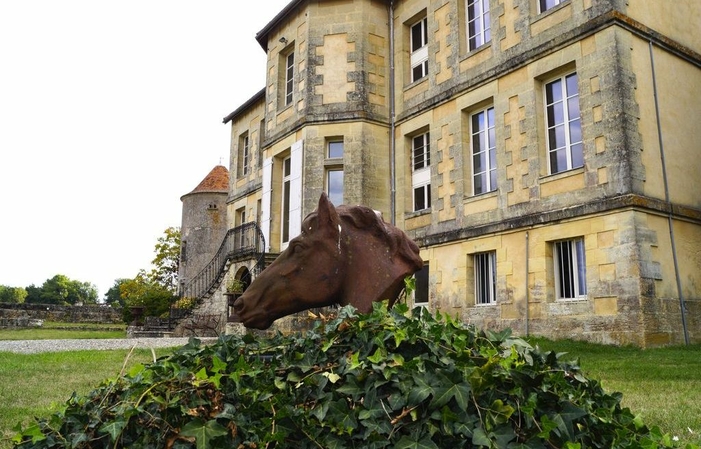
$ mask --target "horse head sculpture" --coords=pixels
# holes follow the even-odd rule
[[[381,220],[372,209],[361,206],[333,206],[326,195],[322,194],[319,201],[317,211],[311,213],[302,222],[300,235],[290,241],[286,250],[256,278],[234,305],[235,311],[247,328],[268,329],[276,319],[311,308],[327,306],[334,304],[345,305],[351,304],[364,314],[371,311],[373,302],[387,299],[392,306],[405,285],[403,279],[422,268],[423,262],[419,255],[419,248],[403,231]]]

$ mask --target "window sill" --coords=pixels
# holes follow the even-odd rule
[[[478,47],[474,49],[469,51],[462,56],[461,61],[464,60],[468,59],[477,55],[487,50],[491,49],[492,45],[492,41],[490,40],[491,41],[485,43]]]
[[[427,75],[417,80],[412,82],[404,87],[404,90],[407,91],[425,82],[428,82],[428,75]]]
[[[423,209],[418,211],[410,212],[406,212],[404,218],[406,219],[410,219],[430,214],[431,212],[431,208],[426,208],[428,209]]]
[[[561,303],[570,303],[585,302],[589,300],[587,296],[580,296],[582,297],[570,298],[560,298],[556,299],[556,302]]]
[[[464,203],[468,203],[477,201],[493,197],[496,197],[498,193],[497,189],[491,191],[474,195],[464,197],[463,199]]]
[[[576,168],[540,177],[539,181],[541,184],[553,181],[584,173],[584,166]]]

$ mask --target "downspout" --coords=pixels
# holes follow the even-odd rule
[[[653,49],[653,43],[649,40],[649,48],[651,67],[654,99],[658,137],[665,194],[665,201],[668,207],[668,222],[674,268],[679,299],[682,325],[684,334],[684,338],[686,346],[690,344],[686,320],[685,302],[683,296],[678,264],[673,223],[673,212],[670,198],[667,174],[663,141],[657,89],[655,71]]]
[[[526,231],[525,238],[525,296],[525,337],[529,337],[529,284],[528,280],[529,274],[529,233],[530,232]]]
[[[394,139],[396,125],[395,120],[395,91],[394,42],[393,1],[390,0],[388,6],[389,38],[389,118],[390,122],[389,139],[390,179],[390,210],[391,224],[396,226],[396,165],[395,160],[396,150],[395,137]]]

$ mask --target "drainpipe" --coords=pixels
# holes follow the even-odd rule
[[[394,39],[393,6],[394,2],[390,1],[388,5],[389,39],[389,109],[389,118],[390,122],[389,141],[390,177],[390,210],[391,224],[396,225],[396,165],[395,161],[396,147],[394,135],[395,135],[395,78]]]
[[[525,296],[525,336],[528,337],[529,335],[529,284],[528,280],[529,272],[529,233],[530,232],[526,231],[525,238]]]
[[[670,198],[663,141],[659,108],[655,71],[653,49],[653,43],[649,40],[649,48],[651,67],[654,99],[658,137],[665,194],[665,199],[668,209],[668,223],[676,282],[679,298],[681,317],[685,343],[686,345],[690,344],[686,320],[686,316],[685,303],[681,283],[677,256],[673,223],[673,212]]]

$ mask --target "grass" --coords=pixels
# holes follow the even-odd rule
[[[573,360],[579,359],[582,370],[588,378],[600,380],[605,390],[611,392],[615,391],[623,393],[622,405],[631,409],[633,413],[641,416],[647,425],[660,427],[663,432],[676,436],[683,442],[701,445],[701,345],[646,349],[631,347],[613,347],[582,342],[564,341],[532,340],[543,349],[567,353],[566,359]]]
[[[129,350],[92,351],[80,351],[33,354],[19,354],[0,352],[0,449],[8,449],[12,447],[10,440],[16,433],[12,430],[20,421],[25,428],[35,417],[47,417],[52,413],[61,409],[74,392],[80,395],[86,394],[98,386],[104,379],[115,378],[123,368],[127,369],[137,363],[145,363],[153,360],[152,352],[146,348],[134,351],[128,358]],[[156,353],[157,357],[168,354],[171,350],[159,349]]]
[[[0,340],[35,340],[58,339],[99,339],[122,338],[126,338],[126,326],[122,324],[85,324],[53,322],[45,322],[43,326],[39,327],[15,329],[0,329]]]

